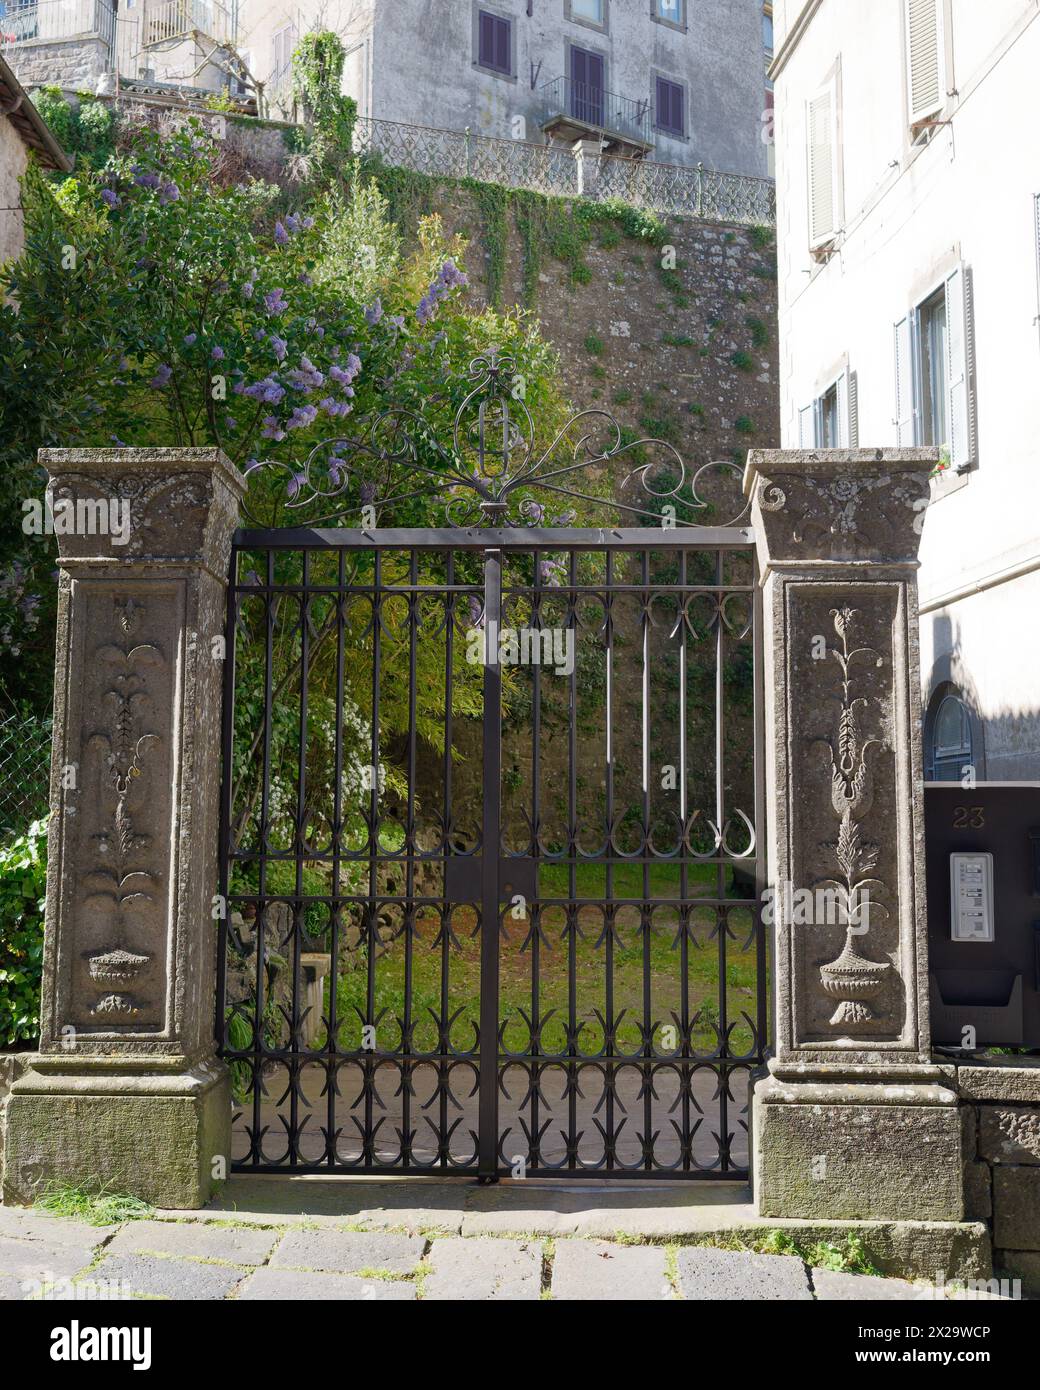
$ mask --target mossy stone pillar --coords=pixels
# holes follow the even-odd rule
[[[936,452],[927,450],[752,451],[746,473],[763,586],[768,861],[774,923],[775,1055],[755,1090],[753,1151],[756,1204],[761,1215],[787,1218],[962,1220],[963,1187],[958,1097],[932,1059],[929,1028],[918,658],[917,555]]]
[[[168,1207],[199,1207],[225,1172],[229,1154],[230,1098],[227,1070],[215,1056],[216,926],[213,909],[216,880],[225,586],[243,479],[219,450],[207,449],[41,450],[50,485],[60,566],[41,1044],[37,1061],[13,1086],[6,1111],[3,1195],[7,1201],[30,1201],[49,1184],[100,1185]]]

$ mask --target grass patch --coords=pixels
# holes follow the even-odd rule
[[[733,366],[739,370],[747,372],[752,372],[754,365],[754,361],[750,354],[743,350],[739,350],[732,353],[730,357],[730,361]]]
[[[584,340],[584,349],[591,355],[597,356],[603,353],[605,345],[602,339],[594,334],[588,334]]]
[[[108,1186],[100,1186],[94,1189],[66,1184],[55,1183],[50,1185],[34,1204],[35,1208],[53,1215],[84,1221],[92,1225],[101,1226],[134,1219],[147,1219],[154,1215],[154,1208],[139,1198],[111,1191]]]

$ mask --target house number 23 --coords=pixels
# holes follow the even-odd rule
[[[985,826],[985,817],[984,806],[956,806],[953,813],[953,828],[962,829],[970,828],[977,829]]]

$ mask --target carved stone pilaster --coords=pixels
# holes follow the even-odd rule
[[[42,450],[57,533],[60,571],[41,1046],[37,1066],[15,1086],[9,1103],[5,1192],[23,1198],[48,1177],[99,1179],[173,1205],[194,1205],[209,1187],[207,1150],[226,1153],[226,1076],[213,1055],[215,980],[215,877],[224,600],[231,541],[244,480],[218,450]],[[107,1133],[120,1113],[119,1130],[133,1122],[137,1139],[116,1144],[108,1162],[96,1136]],[[167,1118],[152,1124],[160,1093]]]
[[[756,1196],[763,1215],[960,1219],[961,1190],[956,1098],[932,1063],[928,1011],[918,659],[917,554],[936,451],[754,451],[744,477],[759,554],[765,633],[768,860],[775,936],[776,1047],[770,1074],[755,1091]]]

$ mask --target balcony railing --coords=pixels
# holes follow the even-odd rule
[[[465,177],[567,198],[619,199],[660,213],[697,218],[714,222],[775,226],[775,184],[769,179],[608,155],[580,160],[571,150],[560,147],[411,125],[379,119],[359,118],[355,126],[353,147],[356,154],[377,155],[389,164],[432,176]]]
[[[595,85],[560,76],[539,88],[540,106],[539,120],[542,128],[576,139],[587,133],[600,135],[610,142],[632,146],[645,151],[653,146],[650,102],[648,98],[626,97]]]
[[[21,4],[14,0],[0,0],[0,51],[7,46],[38,40],[59,40],[85,34],[98,34],[108,41],[113,31],[114,17],[112,7],[103,0],[41,0],[34,4]]]
[[[144,46],[161,43],[188,35],[195,29],[219,42],[234,42],[234,25],[230,14],[218,0],[158,0],[157,3],[145,3],[142,40]]]

